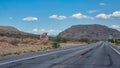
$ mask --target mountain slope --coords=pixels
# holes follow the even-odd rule
[[[37,38],[38,40],[39,36],[39,35],[32,34],[20,31],[17,29],[13,27],[9,26],[0,26],[0,36],[14,37],[17,38]]]
[[[82,38],[95,39],[99,40],[106,39],[110,38],[111,37],[115,38],[120,39],[120,32],[117,30],[110,28],[107,27],[103,25],[94,24],[92,25],[75,25],[67,29],[59,34],[59,36],[70,39],[78,39]]]

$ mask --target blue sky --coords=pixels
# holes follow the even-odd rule
[[[99,24],[108,26],[112,28],[114,28],[120,30],[120,0],[0,0],[0,25],[3,26],[12,26],[17,28],[22,31],[27,32],[38,34],[40,34],[44,32],[48,32],[50,36],[51,35],[55,35],[69,27],[73,25],[84,24]]]

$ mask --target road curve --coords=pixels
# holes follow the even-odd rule
[[[119,49],[118,49],[115,47],[111,45],[107,42],[99,42],[95,44],[83,45],[85,46],[79,46],[71,48],[64,49],[60,50],[51,51],[51,52],[40,53],[33,55],[35,54],[25,57],[23,55],[23,59],[21,55],[21,58],[13,57],[14,59],[9,60],[5,60],[9,58],[1,59],[0,60],[0,68],[120,68],[120,56],[119,52],[120,53]]]

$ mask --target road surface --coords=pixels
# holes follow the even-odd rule
[[[15,57],[17,56],[2,58],[0,58],[0,68],[120,68],[120,53],[119,49],[111,45],[107,42],[99,42],[95,44],[91,44],[82,46],[73,47],[59,50],[54,50],[49,52],[39,53],[34,54],[22,55]]]

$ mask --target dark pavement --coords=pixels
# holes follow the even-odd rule
[[[12,60],[8,60],[8,61],[4,59],[11,59],[8,57],[9,58],[0,59],[0,68],[120,68],[120,54],[119,49],[115,48],[117,47],[112,46],[107,42],[98,42],[100,43],[86,45],[82,46],[73,47],[60,50],[57,50],[49,52],[33,54],[29,56],[23,56],[23,59],[21,55],[21,58],[17,58],[16,56],[13,56]]]

